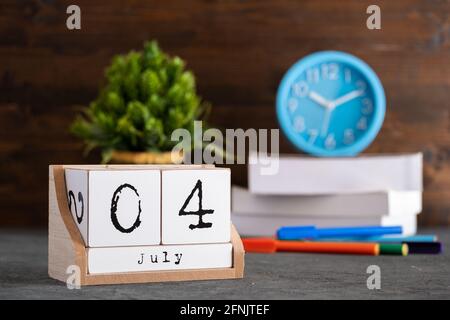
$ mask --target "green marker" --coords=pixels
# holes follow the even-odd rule
[[[398,255],[407,256],[408,254],[409,249],[407,244],[403,243],[404,244],[398,243],[399,244],[391,243],[380,243],[380,255]]]

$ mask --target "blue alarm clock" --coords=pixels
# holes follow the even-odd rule
[[[318,156],[354,156],[363,150],[374,140],[382,125],[385,113],[385,95],[381,82],[375,73],[365,62],[354,56],[343,52],[333,51],[322,51],[310,55],[300,60],[291,67],[284,76],[278,89],[276,102],[277,114],[281,128],[289,140],[298,148],[308,153]]]

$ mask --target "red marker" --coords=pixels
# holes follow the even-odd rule
[[[365,255],[379,255],[380,251],[380,246],[376,243],[339,242],[311,242],[289,241],[281,241],[270,238],[247,238],[242,240],[246,251],[246,252],[255,253],[295,252],[312,253],[350,254]]]

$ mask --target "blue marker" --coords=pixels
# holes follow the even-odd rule
[[[394,242],[398,243],[399,242],[424,242],[424,243],[437,241],[437,236],[433,235],[417,235],[413,236],[394,236],[390,237],[382,236],[357,237],[351,239],[356,240],[371,242],[385,243]]]
[[[314,226],[286,226],[278,229],[277,234],[278,240],[294,240],[309,239],[332,238],[359,237],[379,236],[389,234],[402,234],[402,226],[390,226],[386,227],[376,226],[350,227],[328,228],[317,228]]]
[[[417,235],[413,236],[379,236],[357,237],[352,237],[332,238],[326,239],[328,238],[320,238],[320,241],[333,241],[354,242],[365,242],[388,243],[402,243],[406,242],[411,243],[429,243],[437,241],[437,236],[433,235]]]

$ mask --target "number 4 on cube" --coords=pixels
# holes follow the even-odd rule
[[[168,170],[162,171],[162,244],[203,243],[224,243],[230,241],[230,169],[214,168],[216,169],[186,170]]]

